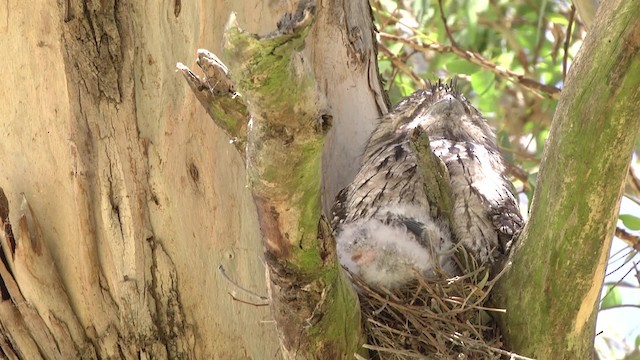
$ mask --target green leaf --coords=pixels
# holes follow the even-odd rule
[[[453,73],[470,75],[476,72],[478,72],[479,68],[477,65],[473,64],[466,60],[462,59],[457,59],[447,63],[445,66],[448,71]]]
[[[623,222],[624,226],[631,230],[640,230],[640,218],[637,217],[632,215],[626,214],[622,215],[619,215],[619,219]]]
[[[468,22],[466,32],[463,38],[465,41],[464,46],[468,46],[470,44],[475,44],[476,40],[478,16],[476,12],[469,7],[467,13]]]
[[[483,12],[487,10],[489,6],[489,0],[470,0],[468,4],[469,8],[473,11],[477,13],[479,13]]]
[[[636,352],[632,352],[634,353],[629,354],[624,357],[624,360],[640,360],[640,353]]]
[[[493,84],[495,78],[495,74],[487,71],[481,70],[471,75],[471,84],[474,91],[479,95],[483,95]]]
[[[379,60],[378,63],[378,65],[380,73],[384,74],[391,71],[392,67],[391,61],[387,60]]]
[[[495,86],[489,86],[482,94],[482,95],[475,100],[478,109],[488,118],[493,118],[496,116],[496,112],[499,108],[498,101],[500,95]]]
[[[484,12],[488,9],[489,5],[489,0],[469,0],[466,5],[466,15],[468,20],[467,25],[467,30],[468,30],[463,38],[466,46],[476,44],[476,40],[478,33],[478,14]]]
[[[403,97],[412,94],[415,90],[415,85],[411,78],[410,77],[403,74],[400,74],[397,78],[398,80],[397,84],[401,92]]]
[[[477,285],[479,289],[484,289],[484,288],[488,281],[489,277],[489,271],[486,271],[483,277]]]
[[[395,55],[397,55],[402,51],[404,44],[400,42],[396,42],[398,43],[393,43],[388,46],[389,51]]]
[[[512,64],[515,57],[515,53],[511,52],[503,52],[495,59],[495,63],[502,66],[506,68],[510,68]]]
[[[561,14],[548,14],[547,16],[547,20],[553,23],[558,24],[563,26],[567,26],[568,25],[568,21],[567,17]]]
[[[536,125],[536,123],[532,121],[527,121],[524,126],[523,129],[523,130],[525,133],[529,133],[533,132],[534,129]]]
[[[616,306],[622,304],[622,296],[620,291],[617,287],[609,286],[606,290],[605,294],[608,294],[601,300],[600,310],[602,310]]]

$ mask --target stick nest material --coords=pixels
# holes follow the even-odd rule
[[[358,278],[352,277],[359,295],[364,326],[369,341],[363,346],[369,350],[371,359],[500,359],[505,357],[524,359],[501,349],[500,335],[490,313],[504,310],[483,307],[499,275],[489,281],[489,271],[483,267],[477,266],[463,249],[459,255],[459,268],[466,269],[461,276],[450,277],[443,274],[436,279],[428,279],[418,274],[415,281],[400,288],[391,290],[371,287]]]

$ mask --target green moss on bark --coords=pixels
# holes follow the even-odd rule
[[[640,102],[640,18],[640,3],[617,0],[604,3],[600,14],[572,67],[555,116],[541,167],[538,184],[531,208],[531,217],[519,240],[521,247],[514,260],[514,267],[501,281],[495,294],[498,305],[508,309],[501,321],[506,343],[514,352],[540,359],[592,359],[595,318],[607,255],[617,218],[618,205],[632,150],[640,125],[637,106]]]
[[[246,102],[251,118],[247,131],[247,165],[250,184],[255,198],[259,199],[258,210],[268,255],[267,260],[273,285],[277,286],[272,299],[276,321],[285,338],[283,343],[288,352],[293,352],[296,358],[349,358],[360,349],[361,335],[357,298],[349,283],[345,279],[336,258],[334,241],[328,225],[321,218],[321,162],[324,139],[323,115],[324,105],[312,74],[299,53],[310,27],[295,23],[295,17],[288,20],[290,25],[262,38],[231,28],[226,35],[225,57],[228,61],[231,78]]]

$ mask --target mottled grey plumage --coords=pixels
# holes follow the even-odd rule
[[[383,117],[371,137],[364,153],[361,169],[351,184],[340,193],[333,210],[333,221],[341,263],[369,283],[391,287],[402,284],[413,277],[413,268],[433,277],[437,266],[450,273],[457,272],[453,260],[453,249],[456,243],[462,244],[482,263],[491,263],[508,247],[513,236],[519,232],[523,223],[510,183],[504,175],[504,161],[497,148],[494,134],[480,113],[460,94],[450,86],[439,82],[427,89],[418,91],[401,101],[390,113]],[[429,216],[429,205],[423,189],[423,180],[417,169],[417,158],[409,146],[409,134],[420,125],[429,135],[433,151],[447,165],[454,199],[453,224],[443,219],[434,219]]]

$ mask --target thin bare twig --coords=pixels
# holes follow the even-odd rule
[[[457,43],[454,39],[452,35],[448,26],[446,17],[444,13],[443,5],[442,4],[442,0],[438,0],[439,7],[441,18],[447,37],[451,43],[453,47],[458,48],[459,48],[458,44]]]
[[[231,293],[228,293],[234,301],[236,301],[244,304],[251,305],[257,307],[269,306],[269,303],[254,303],[243,300],[238,298]]]
[[[563,78],[562,76],[563,82],[566,80],[567,67],[568,51],[572,33],[572,28],[575,16],[576,8],[572,3],[570,10],[566,36],[565,37],[564,50],[564,54],[562,63],[563,69]]]
[[[620,288],[638,289],[639,286],[638,285],[623,281],[624,282],[605,282],[602,287],[607,286],[616,286]]]
[[[608,290],[604,296],[602,296],[600,303],[617,287],[620,283],[622,283],[626,276],[630,274],[634,269],[633,267],[623,275],[614,285],[610,285]],[[614,272],[612,272],[611,273],[604,275],[607,276]],[[616,271],[618,270],[613,271],[615,272]]]
[[[269,300],[269,298],[265,296],[260,295],[256,293],[241,286],[228,276],[223,266],[219,264],[218,270],[224,278],[238,289],[248,294],[258,298],[261,300],[265,301]]]
[[[392,51],[382,44],[378,44],[380,50],[389,57],[394,66],[402,72],[409,76],[416,84],[420,84],[422,87],[426,86],[426,82],[419,76],[408,66],[407,66],[406,62],[392,52]]]
[[[406,38],[387,33],[379,33],[380,38],[392,41],[400,42],[418,51],[424,52],[429,51],[435,51],[441,53],[452,53],[472,63],[490,71],[501,77],[505,78],[526,88],[537,97],[542,98],[549,97],[555,99],[559,99],[561,90],[553,86],[543,84],[533,79],[509,70],[490,61],[479,54],[453,46],[449,46],[436,43],[426,43],[414,38]]]
[[[630,233],[624,229],[617,227],[615,230],[615,236],[622,240],[635,250],[640,252],[640,237],[636,235],[634,235]]]
[[[620,304],[616,305],[613,305],[600,310],[602,311],[612,309],[627,308],[631,308],[640,309],[640,305],[634,304]]]
[[[515,178],[521,181],[525,190],[530,190],[531,185],[530,185],[529,181],[528,174],[526,171],[514,164],[509,161],[506,161],[505,163],[508,173],[514,177]]]

